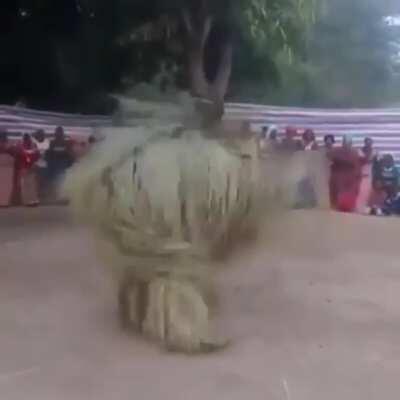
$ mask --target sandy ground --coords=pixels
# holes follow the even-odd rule
[[[222,353],[195,357],[167,354],[156,346],[122,332],[117,323],[113,287],[105,269],[97,262],[85,231],[68,222],[65,209],[59,208],[0,210],[0,400],[134,400],[181,399],[340,400],[397,399],[400,386],[400,266],[398,257],[400,246],[400,221],[314,212],[294,212],[267,234],[257,247],[238,256],[221,284],[223,313],[222,324],[233,340],[232,346]]]

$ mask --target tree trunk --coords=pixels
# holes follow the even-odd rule
[[[223,46],[215,79],[211,82],[208,81],[205,70],[205,47],[212,28],[212,19],[210,15],[205,15],[201,22],[196,25],[193,18],[187,10],[183,10],[183,19],[188,35],[188,67],[191,95],[211,101],[213,104],[213,110],[211,114],[207,119],[220,120],[224,113],[224,100],[229,84],[231,74],[233,46],[230,39],[225,42]]]
[[[214,102],[216,109],[217,116],[221,119],[224,113],[224,101],[228,88],[230,80],[232,67],[233,43],[229,40],[224,44],[221,57],[217,71],[216,77],[210,86],[209,95],[210,100]]]
[[[204,98],[208,97],[209,85],[205,74],[204,67],[204,49],[200,46],[193,43],[189,51],[189,75],[191,92],[193,96],[198,97]]]

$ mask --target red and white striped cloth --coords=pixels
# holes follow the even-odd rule
[[[315,109],[269,106],[251,104],[227,103],[225,120],[249,120],[253,130],[261,130],[263,126],[276,125],[281,135],[287,126],[293,126],[298,128],[300,133],[309,128],[313,129],[317,137],[318,141],[322,142],[323,138],[326,134],[334,134],[338,142],[344,134],[352,135],[355,146],[361,147],[365,137],[370,137],[374,140],[376,149],[381,153],[390,153],[394,156],[396,163],[400,165],[400,108],[370,109]]]

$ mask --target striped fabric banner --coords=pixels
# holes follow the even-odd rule
[[[396,163],[400,165],[400,108],[370,109],[349,109],[345,110],[331,109],[316,109],[294,108],[271,106],[264,106],[252,104],[228,103],[226,107],[226,114],[225,119],[229,121],[240,121],[245,120],[250,121],[253,130],[260,131],[263,126],[276,125],[282,135],[287,126],[297,127],[300,134],[307,128],[313,129],[320,143],[326,134],[334,134],[338,143],[344,134],[352,135],[355,146],[361,147],[365,137],[370,137],[374,140],[376,149],[381,153],[390,153],[394,156]]]
[[[73,139],[86,140],[91,135],[95,133],[96,127],[111,126],[111,118],[102,116],[92,115],[83,115],[69,114],[50,112],[46,112],[11,106],[0,106],[0,131],[7,131],[11,140],[16,139],[25,133],[32,133],[39,129],[43,129],[50,137],[54,132],[57,126],[62,126],[67,136]]]
[[[357,147],[361,146],[365,137],[370,137],[374,139],[376,149],[382,153],[392,153],[396,160],[396,164],[400,164],[400,108],[372,109],[350,109],[346,110],[330,109],[312,109],[288,107],[268,106],[238,103],[227,103],[225,119],[229,121],[250,121],[253,130],[260,131],[263,126],[276,125],[281,135],[287,126],[296,126],[301,134],[307,127],[313,129],[320,143],[326,134],[336,135],[338,143],[343,134],[352,135],[354,143]],[[8,131],[10,138],[16,138],[25,133],[32,133],[38,129],[43,129],[48,135],[52,135],[57,126],[62,126],[69,137],[84,140],[96,132],[96,127],[104,127],[111,126],[112,122],[111,117],[94,115],[81,115],[39,111],[11,106],[0,106],[0,131]]]

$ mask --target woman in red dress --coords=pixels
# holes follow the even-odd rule
[[[13,151],[15,159],[15,173],[14,186],[16,202],[23,205],[30,206],[34,206],[39,204],[37,175],[34,166],[40,157],[40,153],[29,134],[25,134],[23,137],[22,143],[16,146]]]
[[[360,187],[362,167],[362,161],[357,150],[352,147],[352,138],[345,136],[341,147],[333,149],[332,150],[329,155],[332,162],[330,184],[331,202],[334,209],[344,212],[352,212],[355,210]]]

